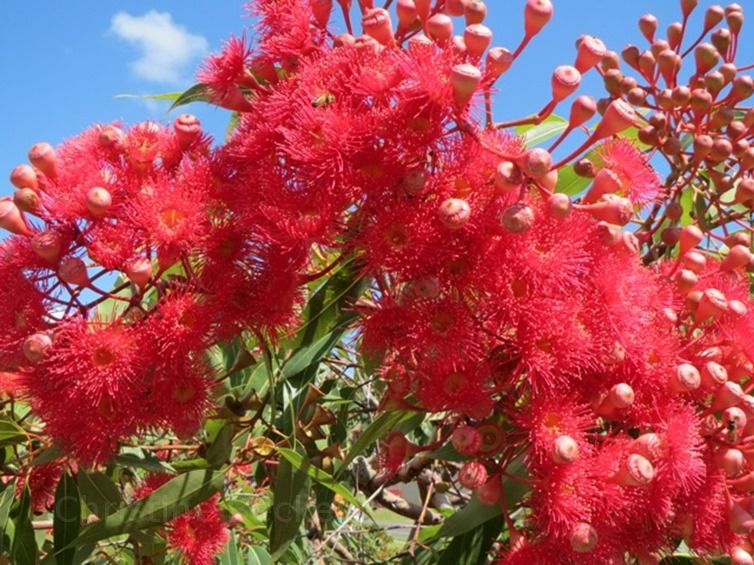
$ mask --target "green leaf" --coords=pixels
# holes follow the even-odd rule
[[[75,554],[75,548],[69,544],[77,537],[81,524],[81,504],[76,481],[67,471],[61,478],[56,489],[53,523],[53,536],[55,553],[58,565],[72,565]]]
[[[304,347],[297,350],[283,367],[281,371],[283,378],[291,378],[318,363],[332,348],[342,335],[343,330],[336,330],[327,334],[310,345]]]
[[[368,509],[351,493],[351,491],[335,480],[330,474],[323,470],[312,465],[308,459],[303,455],[294,450],[280,447],[278,451],[292,466],[340,496],[349,503],[359,508],[366,513],[370,514]]]
[[[25,431],[13,421],[8,418],[2,417],[4,418],[0,418],[0,445],[5,445],[16,444],[27,439],[27,435]]]
[[[272,558],[267,550],[260,546],[251,546],[248,551],[247,556],[246,565],[267,565],[272,563]]]
[[[399,423],[412,417],[415,413],[403,411],[392,411],[390,412],[384,412],[373,421],[354,443],[348,453],[339,469],[335,473],[334,478],[337,480],[348,467],[353,460],[388,431],[399,425]]]
[[[298,534],[300,525],[307,510],[310,478],[304,473],[296,469],[287,459],[283,458],[278,465],[276,479],[273,484],[273,505],[270,510],[269,520],[270,526],[270,540],[269,544],[273,560],[280,558]]]
[[[229,460],[232,452],[232,442],[234,434],[234,429],[233,424],[229,422],[225,422],[212,443],[207,450],[205,458],[210,465],[216,468],[220,467]]]
[[[3,535],[3,532],[7,532],[7,530],[12,530],[13,526],[12,522],[9,522],[10,511],[15,497],[16,487],[16,482],[13,481],[6,485],[0,496],[0,552],[7,551],[6,544],[7,535]]]
[[[207,102],[209,99],[209,93],[207,85],[201,83],[197,83],[186,90],[175,99],[167,111],[168,113],[174,109],[180,106],[195,102]]]
[[[357,277],[358,273],[354,266],[353,261],[347,261],[331,275],[327,281],[312,294],[302,314],[302,323],[298,330],[293,346],[300,347],[311,344],[323,337],[335,327],[338,319],[349,304],[360,296],[367,284],[365,280]]]
[[[438,537],[452,537],[459,536],[471,531],[492,519],[502,514],[502,509],[500,504],[495,504],[489,505],[483,504],[474,496],[466,506],[453,514],[443,525],[437,534]]]
[[[14,522],[14,532],[13,541],[10,553],[11,561],[14,565],[35,565],[37,557],[37,544],[31,518],[31,496],[28,486],[26,486],[20,500],[17,517]]]
[[[160,473],[170,473],[174,472],[174,468],[170,465],[162,461],[150,453],[142,453],[140,449],[135,452],[127,452],[116,455],[112,460],[117,464],[123,466],[128,466],[142,469],[149,472]]]
[[[40,465],[51,462],[61,457],[64,453],[61,449],[54,445],[51,446],[43,451],[32,460],[31,465],[34,466]]]
[[[168,101],[172,102],[166,113],[168,113],[177,107],[198,101],[205,102],[209,101],[208,89],[205,84],[198,83],[183,91],[176,91],[163,93],[149,94],[124,94],[116,95],[115,98],[141,99],[163,101]]]
[[[437,565],[481,565],[487,562],[487,554],[495,540],[501,534],[503,523],[502,515],[491,519],[469,532],[460,536],[454,537],[452,541],[442,553]]]
[[[100,472],[90,472],[80,471],[78,475],[78,486],[80,494],[87,506],[95,515],[101,519],[119,509],[123,504],[122,496],[118,488],[107,475]]]
[[[128,94],[130,93],[114,95],[114,98],[119,99],[138,99],[162,101],[168,101],[173,102],[179,98],[184,91],[174,91],[172,92],[145,94]]]
[[[558,180],[555,191],[566,194],[569,196],[573,196],[581,192],[586,189],[590,182],[589,178],[579,176],[574,171],[573,166],[569,165],[560,168]]]
[[[680,219],[680,225],[685,226],[689,224],[694,220],[691,213],[694,207],[694,191],[689,187],[681,193],[679,201],[683,209],[683,212]]]
[[[516,133],[523,136],[523,142],[528,147],[535,146],[555,137],[563,132],[567,128],[568,120],[557,115],[553,114],[537,125],[529,125],[519,126],[515,128]]]
[[[211,467],[210,463],[206,459],[202,458],[196,458],[192,459],[176,461],[171,462],[172,467],[177,471],[185,471],[199,469],[206,469]]]
[[[222,554],[219,557],[219,565],[242,565],[241,555],[240,554],[237,545],[237,540],[235,535],[231,535]]]
[[[85,527],[74,541],[76,545],[98,541],[114,536],[161,525],[191,509],[209,498],[221,489],[224,483],[224,473],[207,470],[197,470],[178,475],[157,489],[152,494],[125,507],[112,514],[106,516],[99,521]]]
[[[237,127],[240,122],[241,115],[238,111],[233,111],[226,127],[226,142],[231,138],[233,133]]]

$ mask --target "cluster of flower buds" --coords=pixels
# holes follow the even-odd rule
[[[667,40],[655,39],[657,20],[645,15],[639,25],[651,48],[625,48],[622,58],[641,78],[623,76],[619,57],[590,35],[579,38],[572,64],[555,68],[549,100],[533,115],[501,124],[492,119],[492,88],[554,14],[550,0],[525,0],[523,37],[513,50],[493,46],[482,0],[397,0],[393,11],[359,0],[361,35],[356,35],[351,0],[338,0],[348,32],[335,37],[326,29],[334,7],[333,0],[257,0],[251,7],[259,22],[255,49],[234,37],[198,73],[213,102],[241,113],[238,125],[227,143],[213,151],[194,118],[181,116],[171,131],[149,122],[130,129],[96,126],[58,149],[38,144],[10,177],[18,192],[0,203],[0,226],[15,234],[3,246],[0,280],[7,303],[0,320],[0,357],[55,439],[83,460],[103,460],[128,436],[157,425],[186,434],[210,402],[213,378],[201,354],[208,346],[247,330],[260,334],[289,326],[314,246],[358,259],[372,295],[356,305],[362,350],[382,362],[378,372],[386,386],[383,408],[446,414],[435,445],[416,446],[396,432],[382,442],[382,473],[395,472],[410,456],[448,442],[464,461],[456,480],[485,504],[501,504],[504,481],[521,480],[531,487],[526,520],[515,523],[504,509],[510,542],[499,555],[502,563],[623,563],[626,554],[642,563],[657,563],[679,538],[701,555],[729,554],[737,564],[751,563],[754,522],[754,398],[752,392],[754,316],[746,272],[752,262],[749,226],[742,221],[754,201],[751,183],[753,112],[741,106],[754,87],[734,62],[743,15],[740,6],[708,10],[701,37],[686,48],[683,38],[695,1],[682,0],[683,23],[670,25]],[[567,127],[548,149],[526,147],[510,126],[541,123],[573,95]],[[664,187],[639,143],[619,136],[634,125],[640,128],[639,141],[667,158],[673,171]],[[599,102],[577,92],[583,72],[600,72],[611,96]],[[564,169],[593,179],[579,201],[556,191]],[[564,157],[552,158],[564,139],[590,125],[587,139]],[[677,84],[683,59],[692,52],[697,66],[686,87]],[[726,256],[702,247],[705,237],[726,243]],[[730,27],[712,32],[712,44],[700,43],[724,17]],[[734,220],[747,231],[719,234]],[[510,473],[513,464],[524,464],[526,479]],[[99,288],[118,275],[115,291]]]

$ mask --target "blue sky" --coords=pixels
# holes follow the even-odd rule
[[[0,25],[0,68],[5,79],[0,94],[0,106],[6,109],[0,136],[0,171],[6,178],[13,166],[25,162],[27,149],[38,140],[56,144],[93,123],[120,120],[130,123],[149,118],[166,120],[163,107],[138,100],[115,98],[117,94],[175,91],[191,85],[196,65],[206,53],[217,49],[229,33],[239,33],[247,23],[240,0],[133,0],[119,3],[84,0],[72,2],[5,0]],[[660,19],[662,29],[679,18],[678,2],[671,0],[555,0],[555,17],[500,83],[496,106],[496,119],[510,119],[538,110],[549,98],[550,73],[557,65],[573,63],[575,38],[581,33],[597,35],[612,49],[619,51],[628,42],[644,45],[635,23],[642,14],[651,11]],[[494,44],[514,49],[522,34],[523,0],[488,0],[489,13],[487,24],[495,32]],[[208,131],[221,136],[227,117],[226,112],[195,104],[187,109],[200,117]],[[754,62],[754,30],[745,28],[739,56],[741,64]],[[593,70],[579,92],[602,96],[602,89]],[[701,0],[693,21],[699,23],[706,7],[715,2]],[[738,0],[750,14],[754,14],[754,0]],[[12,192],[7,180],[0,190],[3,195]],[[456,19],[456,32],[462,32],[462,20]],[[567,105],[559,111],[567,115]]]

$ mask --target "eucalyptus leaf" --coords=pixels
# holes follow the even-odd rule
[[[90,525],[84,527],[74,542],[77,545],[93,542],[163,524],[193,508],[219,491],[224,483],[224,473],[208,470],[195,470],[176,476],[143,499],[138,500]]]

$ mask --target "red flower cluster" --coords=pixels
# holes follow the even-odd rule
[[[215,557],[221,552],[228,540],[229,533],[219,505],[219,494],[209,498],[194,508],[172,519],[165,525],[164,534],[168,547],[180,556],[180,562],[192,565],[212,565],[216,562]],[[135,498],[139,499],[147,497],[171,478],[167,475],[161,474],[152,474],[146,477],[145,482],[135,490]]]
[[[751,263],[749,248],[737,244],[722,261],[696,249],[704,234],[691,224],[679,232],[679,255],[647,268],[638,259],[639,239],[621,228],[664,195],[657,175],[636,145],[614,137],[639,119],[620,96],[601,107],[602,116],[584,146],[555,165],[548,151],[528,148],[502,124],[479,125],[474,97],[490,99],[492,87],[553,14],[549,0],[526,1],[524,38],[514,53],[492,45],[482,2],[439,2],[398,0],[396,28],[388,11],[361,1],[363,35],[331,36],[326,27],[333,6],[330,0],[258,0],[252,7],[260,22],[256,48],[235,37],[199,71],[215,103],[242,114],[231,140],[214,151],[193,117],[179,116],[172,130],[148,122],[127,130],[98,125],[57,149],[35,145],[28,165],[14,170],[15,198],[0,202],[0,225],[17,234],[4,244],[0,280],[7,305],[0,317],[0,370],[19,372],[21,385],[54,438],[85,461],[103,461],[123,439],[155,426],[189,434],[208,404],[213,377],[200,355],[209,346],[242,330],[274,331],[291,323],[313,244],[356,256],[373,285],[371,297],[358,304],[363,350],[383,360],[380,372],[388,388],[383,407],[446,413],[442,437],[468,458],[458,478],[486,504],[500,504],[503,476],[513,461],[525,459],[534,490],[525,503],[533,511],[519,532],[508,518],[512,544],[500,558],[504,563],[621,563],[626,552],[649,564],[681,538],[701,553],[748,554],[754,523],[754,454],[749,447],[754,429],[754,397],[748,394],[754,351],[754,314],[743,269]],[[551,100],[537,116],[541,119],[578,88],[581,76],[607,55],[601,40],[583,36],[573,65],[555,69]],[[577,204],[554,191],[562,165],[594,146],[591,187]],[[383,463],[390,473],[420,447],[393,433],[384,444]],[[573,103],[567,133],[576,130],[597,112],[595,100],[581,96]],[[175,543],[187,556],[200,554],[188,544],[191,518],[171,526]],[[453,17],[465,15],[464,35],[453,35]],[[97,286],[119,276],[114,293]],[[102,312],[105,299],[117,308]]]

